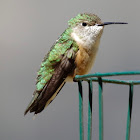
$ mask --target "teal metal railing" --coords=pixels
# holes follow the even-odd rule
[[[140,84],[140,80],[122,80],[105,78],[103,77],[117,76],[121,76],[136,75],[140,75],[140,71],[126,71],[122,72],[118,72],[102,73],[97,73],[93,74],[83,75],[82,76],[78,75],[75,77],[75,82],[78,82],[79,94],[79,134],[80,134],[79,138],[80,140],[84,140],[84,134],[83,117],[83,96],[82,81],[87,81],[88,83],[89,90],[88,105],[88,125],[87,140],[91,140],[92,138],[92,97],[93,93],[92,91],[93,89],[92,82],[98,82],[99,102],[99,140],[103,140],[103,87],[103,83],[108,83],[117,84],[128,85],[129,87],[129,94],[128,109],[126,131],[126,140],[130,140],[131,119],[132,113],[133,94],[134,91],[133,90],[134,85],[138,85]]]

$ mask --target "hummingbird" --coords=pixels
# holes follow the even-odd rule
[[[98,49],[103,30],[106,25],[117,24],[126,24],[128,23],[120,22],[102,22],[100,18],[96,15],[95,14],[83,13],[84,14],[79,14],[75,17],[69,20],[68,23],[68,27],[61,35],[51,48],[47,55],[44,58],[41,64],[41,66],[37,74],[36,87],[35,91],[34,91],[32,99],[24,113],[25,116],[30,110],[30,112],[34,112],[34,114],[37,114],[44,110],[44,108],[48,106],[54,99],[62,88],[66,82],[75,80],[74,79],[75,75],[83,75],[88,73],[91,69],[94,63]]]

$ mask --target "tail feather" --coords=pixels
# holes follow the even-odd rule
[[[35,112],[35,114],[39,113],[46,107],[51,103],[58,94],[60,90],[61,90],[65,83],[64,81],[52,96],[46,100],[46,98],[40,98],[37,92],[36,94],[35,94],[28,106],[26,110],[25,111],[24,115],[26,115],[28,111],[33,112]],[[46,93],[41,93],[44,94],[48,94]],[[46,92],[46,90],[43,91]]]
[[[32,99],[26,109],[24,113],[25,116],[27,114],[30,109],[31,111],[31,109],[34,105],[34,104],[37,99],[39,95],[38,93],[35,93],[33,97],[32,98]]]
[[[73,73],[76,66],[75,62],[75,58],[72,54],[71,58],[69,55],[74,53],[68,53],[72,51],[70,50],[66,53],[69,54],[67,58],[66,54],[65,57],[64,55],[60,63],[55,67],[55,71],[52,76],[51,78],[44,87],[42,91],[39,94],[36,90],[34,96],[27,108],[24,114],[26,115],[28,111],[33,112],[35,112],[35,114],[40,113],[45,107],[46,105],[47,107],[56,96],[59,92],[65,83],[65,78],[66,80],[67,76]]]

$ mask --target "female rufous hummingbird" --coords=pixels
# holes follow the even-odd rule
[[[34,112],[34,114],[40,113],[43,109],[51,103],[56,96],[67,81],[73,81],[75,75],[83,75],[88,73],[94,63],[95,58],[97,53],[100,40],[105,25],[116,24],[126,24],[128,23],[120,22],[102,22],[100,18],[97,15],[93,14],[83,13],[85,14],[79,14],[75,17],[69,20],[68,23],[68,28],[63,32],[59,38],[51,48],[49,52],[45,57],[41,64],[40,70],[38,72],[36,86],[36,88],[33,94],[33,97],[27,108],[24,114],[26,115],[27,111]]]

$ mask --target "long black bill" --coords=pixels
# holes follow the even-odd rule
[[[104,23],[97,25],[99,26],[103,26],[113,24],[127,24],[129,23],[121,22],[104,22]]]

